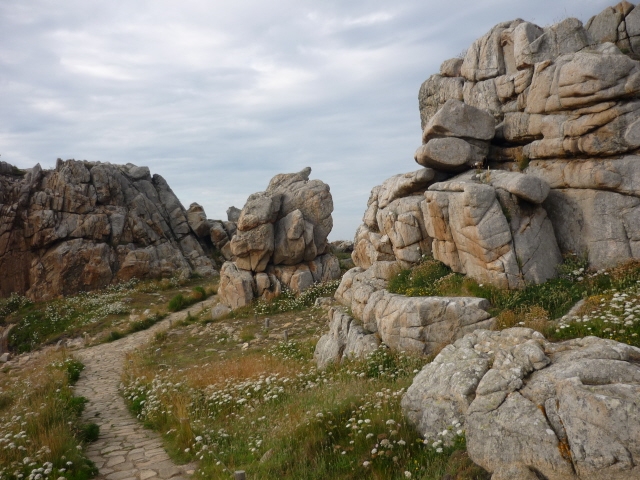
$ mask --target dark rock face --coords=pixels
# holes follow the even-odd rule
[[[203,275],[215,274],[214,264],[205,254],[203,247],[190,228],[186,211],[165,180],[159,175],[151,175],[147,167],[59,159],[54,170],[42,170],[39,164],[24,174],[5,163],[0,166],[0,285],[0,297],[17,292],[38,300],[99,288],[132,278],[148,278],[177,275],[187,276],[194,272]]]

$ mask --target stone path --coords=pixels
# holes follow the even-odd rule
[[[89,445],[86,453],[99,469],[100,475],[96,478],[109,480],[186,479],[196,467],[195,463],[179,466],[175,465],[164,450],[160,436],[156,433],[143,427],[129,412],[118,390],[125,354],[151,340],[156,332],[167,329],[171,323],[186,318],[187,311],[173,314],[149,329],[129,335],[117,341],[73,352],[86,366],[75,388],[76,395],[85,396],[89,401],[82,416],[85,421],[98,424],[100,428],[100,435],[97,441]],[[212,303],[211,299],[191,306],[189,310],[194,314]]]

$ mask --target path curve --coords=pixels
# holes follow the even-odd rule
[[[88,402],[83,413],[83,421],[97,423],[100,428],[99,439],[88,446],[86,453],[99,469],[98,479],[115,480],[152,480],[159,479],[186,480],[195,468],[195,464],[178,466],[170,459],[163,447],[161,438],[157,433],[143,427],[141,423],[130,414],[118,389],[121,382],[121,376],[125,354],[150,341],[157,332],[168,329],[171,323],[184,319],[187,315],[187,310],[172,314],[149,329],[131,334],[117,341],[99,345],[74,352],[75,356],[84,363],[85,367],[75,387],[75,394],[87,398]],[[194,314],[211,305],[214,300],[210,299],[191,306],[188,310]]]

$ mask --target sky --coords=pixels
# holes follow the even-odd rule
[[[334,201],[334,226],[330,240],[352,239],[364,213],[371,188],[393,175],[419,169],[412,157],[421,140],[417,94],[422,82],[438,71],[442,61],[460,55],[475,40],[499,22],[521,18],[544,27],[571,16],[585,21],[615,2],[602,0],[447,0],[315,0],[134,0],[31,0],[24,2],[0,1],[0,159],[24,169],[40,163],[43,168],[54,168],[57,158],[144,165],[165,178],[186,208],[194,201],[202,205],[209,218],[226,219],[226,209],[233,204],[241,209],[250,193],[265,190],[272,176],[312,167],[311,178],[329,183]]]

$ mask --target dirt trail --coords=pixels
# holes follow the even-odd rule
[[[171,322],[176,322],[185,318],[188,311],[173,314],[147,330],[134,333],[114,342],[99,345],[73,352],[86,366],[75,388],[76,395],[83,396],[89,400],[82,417],[86,421],[100,425],[100,435],[97,441],[89,445],[87,454],[100,470],[99,479],[121,480],[171,479],[176,480],[188,478],[195,468],[194,463],[180,466],[173,463],[162,446],[161,438],[157,433],[144,428],[128,411],[118,389],[126,353],[143,345],[152,339],[156,332],[167,329]],[[189,311],[194,314],[213,303],[213,298],[189,307]]]

